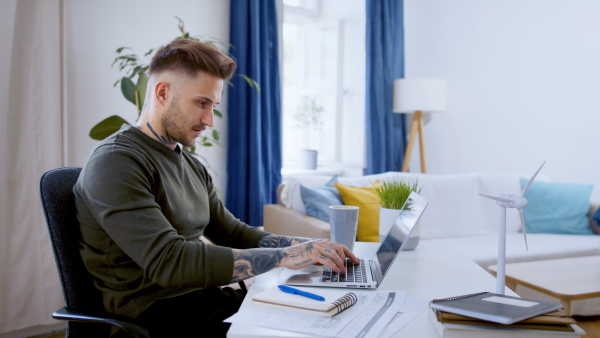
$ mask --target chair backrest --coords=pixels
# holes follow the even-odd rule
[[[104,313],[100,291],[94,287],[91,275],[84,266],[79,250],[80,229],[76,216],[76,212],[74,196],[72,189],[78,178],[82,168],[78,167],[65,167],[51,170],[42,175],[39,188],[42,207],[47,224],[67,310],[90,314],[99,314]],[[91,336],[90,331],[94,334],[103,335],[110,330],[109,326],[69,321],[67,329],[70,336]]]

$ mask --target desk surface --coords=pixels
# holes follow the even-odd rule
[[[484,291],[495,292],[496,282],[495,278],[467,257],[457,252],[439,251],[434,245],[430,245],[427,241],[422,241],[416,250],[403,252],[399,254],[378,290],[387,291],[399,290],[407,292],[407,297],[413,297],[427,299],[443,298]],[[231,338],[252,337],[312,337],[308,335],[245,325],[233,324],[228,332],[227,336]],[[395,334],[399,337],[438,337],[437,333],[428,320],[426,310]],[[243,303],[242,308],[251,301],[254,294],[270,287],[275,284],[281,269],[277,269],[255,278]],[[372,257],[379,243],[371,243],[357,242],[354,249],[356,255],[363,258]],[[506,289],[506,294],[515,295],[511,290]]]

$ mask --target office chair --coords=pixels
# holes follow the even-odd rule
[[[131,336],[138,338],[149,337],[147,330],[129,317],[107,314],[103,309],[100,291],[94,287],[92,278],[84,265],[79,252],[79,226],[76,216],[74,197],[72,189],[81,171],[80,167],[65,167],[51,170],[42,175],[39,188],[42,207],[47,224],[64,297],[66,306],[54,312],[52,316],[56,319],[67,320],[67,338],[80,337],[108,337],[110,332],[109,324],[120,328]]]

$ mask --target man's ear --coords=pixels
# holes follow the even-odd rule
[[[162,106],[165,106],[168,99],[171,94],[171,88],[170,84],[164,81],[158,81],[154,87],[154,92],[153,90],[154,97],[157,103]]]

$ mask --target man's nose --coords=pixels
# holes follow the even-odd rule
[[[214,113],[213,109],[215,108],[211,108],[211,109],[206,111],[201,118],[201,122],[207,126],[209,127],[213,127],[214,125]]]

